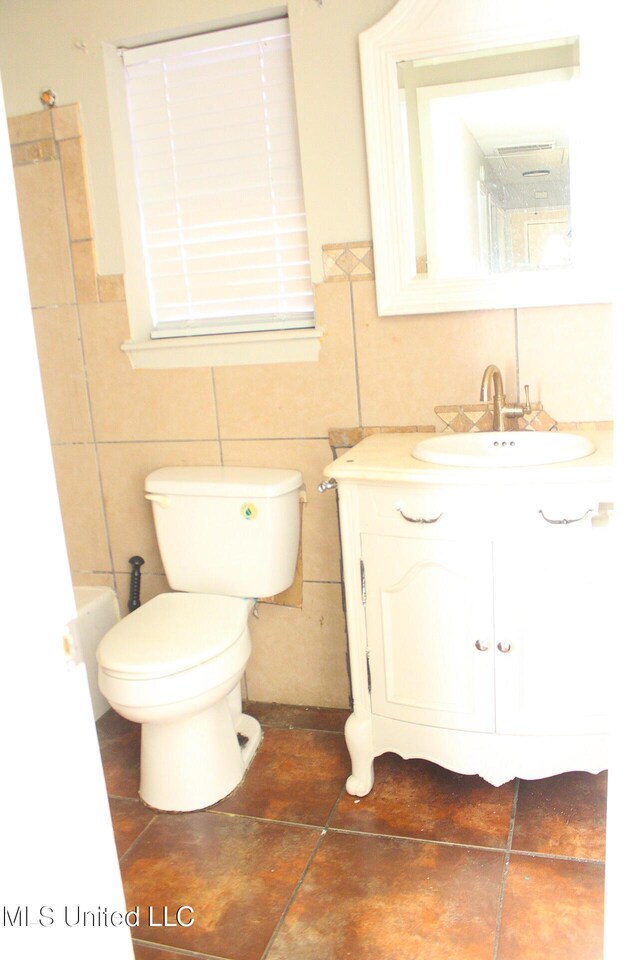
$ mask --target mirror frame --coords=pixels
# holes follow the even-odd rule
[[[583,246],[573,240],[577,263],[568,268],[544,271],[498,273],[479,278],[439,279],[410,273],[410,239],[413,227],[406,199],[408,188],[403,152],[400,100],[398,94],[397,63],[403,60],[450,56],[575,37],[580,40],[581,102],[587,104],[586,90],[590,89],[590,44],[585,42],[585,26],[581,19],[581,0],[539,0],[533,9],[529,0],[399,0],[390,13],[359,37],[378,312],[381,316],[584,303],[602,303],[611,301],[609,273],[596,246],[600,233],[596,224],[607,222],[604,200],[598,200],[598,190],[588,191],[591,168],[596,169],[598,148],[596,135],[597,119],[584,106],[584,124],[578,119],[580,136],[572,148],[571,201],[574,238],[582,238]],[[587,201],[590,223],[587,227]]]

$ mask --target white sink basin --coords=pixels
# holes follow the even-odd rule
[[[514,467],[550,464],[575,460],[588,456],[595,451],[595,445],[586,437],[580,434],[553,432],[508,431],[504,432],[456,433],[435,435],[419,442],[412,451],[413,457],[422,461],[444,465],[474,467]]]

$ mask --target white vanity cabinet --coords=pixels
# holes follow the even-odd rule
[[[604,674],[611,625],[607,584],[610,568],[610,475],[595,461],[525,470],[482,471],[419,465],[409,457],[414,438],[402,440],[403,435],[385,435],[364,441],[325,470],[338,484],[353,702],[345,733],[354,771],[346,784],[350,794],[365,795],[373,786],[373,759],[386,751],[428,759],[461,773],[477,773],[496,785],[514,777],[537,778],[576,768],[596,773],[606,767],[606,682]]]

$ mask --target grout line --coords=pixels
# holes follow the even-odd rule
[[[322,836],[332,833],[383,840],[398,840],[412,843],[484,851],[507,854],[507,850],[503,847],[430,839],[397,834],[387,834],[330,826],[330,822],[345,792],[344,786],[333,805],[325,825],[260,816],[252,814],[207,808],[201,812],[228,817],[245,819],[265,823],[273,823],[289,827],[297,827],[315,831],[320,830]],[[564,857],[552,857],[549,859],[571,859]]]
[[[260,721],[262,728],[273,729],[277,729],[291,731],[295,731],[300,730],[306,732],[329,734],[340,737],[344,737],[344,730],[328,729],[313,727],[286,725],[267,722],[269,721]]]
[[[515,783],[513,802],[503,869],[499,898],[494,941],[493,960],[497,960],[499,944],[507,877],[510,860],[510,856],[514,832],[520,780],[516,778]]]
[[[510,852],[518,855],[533,858],[571,862],[600,865],[604,866],[607,861],[596,858],[569,856],[571,855],[551,854],[542,852],[513,849]]]
[[[425,845],[430,845],[493,852],[502,853],[506,853],[505,847],[497,847],[451,841],[439,840],[396,834],[387,834],[334,827],[328,827],[329,832],[376,839],[387,840],[398,840],[405,841],[409,843],[419,843]]]
[[[123,867],[125,859],[137,845],[141,839],[155,822],[160,814],[156,813],[124,852],[118,859],[120,867]],[[111,796],[109,799],[113,799]]]
[[[141,946],[152,948],[159,951],[175,954],[186,957],[195,958],[195,960],[231,960],[231,958],[225,958],[218,955],[205,954],[200,952],[196,952],[171,945],[171,946],[137,938],[132,938],[132,942]]]
[[[321,830],[320,835],[298,880],[284,909],[275,927],[264,951],[260,960],[267,960],[268,955],[282,927],[299,890],[303,883],[327,832],[326,827]]]
[[[330,812],[326,821],[324,830],[325,834],[330,828],[330,824],[341,801],[345,794],[347,786],[343,785],[333,806]],[[340,832],[336,830],[335,832]]]
[[[248,820],[264,823],[271,823],[281,825],[288,827],[297,827],[308,830],[326,832],[326,828],[322,824],[280,819],[272,817],[266,817],[252,814],[223,810],[218,810],[212,806],[201,810],[197,812],[239,819]]]
[[[354,369],[356,393],[358,426],[363,427],[361,401],[361,396],[358,357],[357,336],[356,336],[355,313],[353,291],[353,282],[349,280],[349,290],[350,304],[352,335],[354,358]]]
[[[62,440],[53,442],[55,446],[69,446],[95,443],[101,445],[130,444],[147,444],[180,443],[190,444],[195,443],[208,443],[243,442],[247,443],[264,442],[307,441],[321,441],[328,442],[328,434],[307,436],[241,437],[179,437],[175,438],[169,437],[163,437],[150,439],[140,438],[104,439],[98,439],[94,441],[86,440],[66,441]]]
[[[219,409],[217,397],[215,374],[215,368],[211,368],[211,374],[213,401],[215,416],[215,424],[217,437],[218,453],[220,465],[224,465],[222,442],[220,432]]]
[[[91,436],[89,443],[92,446],[100,497],[100,506],[107,553],[111,567],[110,573],[113,591],[117,594],[114,561],[110,529],[107,514],[101,462],[99,456],[89,373],[87,364],[83,326],[81,318],[81,304],[79,303],[77,275],[73,255],[73,246],[74,240],[71,234],[69,211],[68,185],[65,179],[64,167],[59,145],[60,141],[55,138],[53,124],[51,123],[52,136],[55,146],[56,161],[58,165],[58,175],[63,199],[65,230],[74,297],[73,307],[75,314],[82,364],[82,368]],[[87,189],[86,203],[91,204]],[[86,239],[95,242],[95,235]],[[96,274],[95,279],[97,293],[98,283]]]

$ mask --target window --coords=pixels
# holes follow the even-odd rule
[[[228,346],[231,334],[242,338],[239,343],[281,340],[283,331],[298,331],[302,340],[320,336],[314,327],[313,297],[298,146],[288,21],[283,19],[120,50],[121,92],[125,94],[128,170],[119,172],[118,181],[125,248],[127,295],[135,340],[165,340],[169,338],[220,338]],[[143,328],[149,331],[144,338],[137,332]]]

